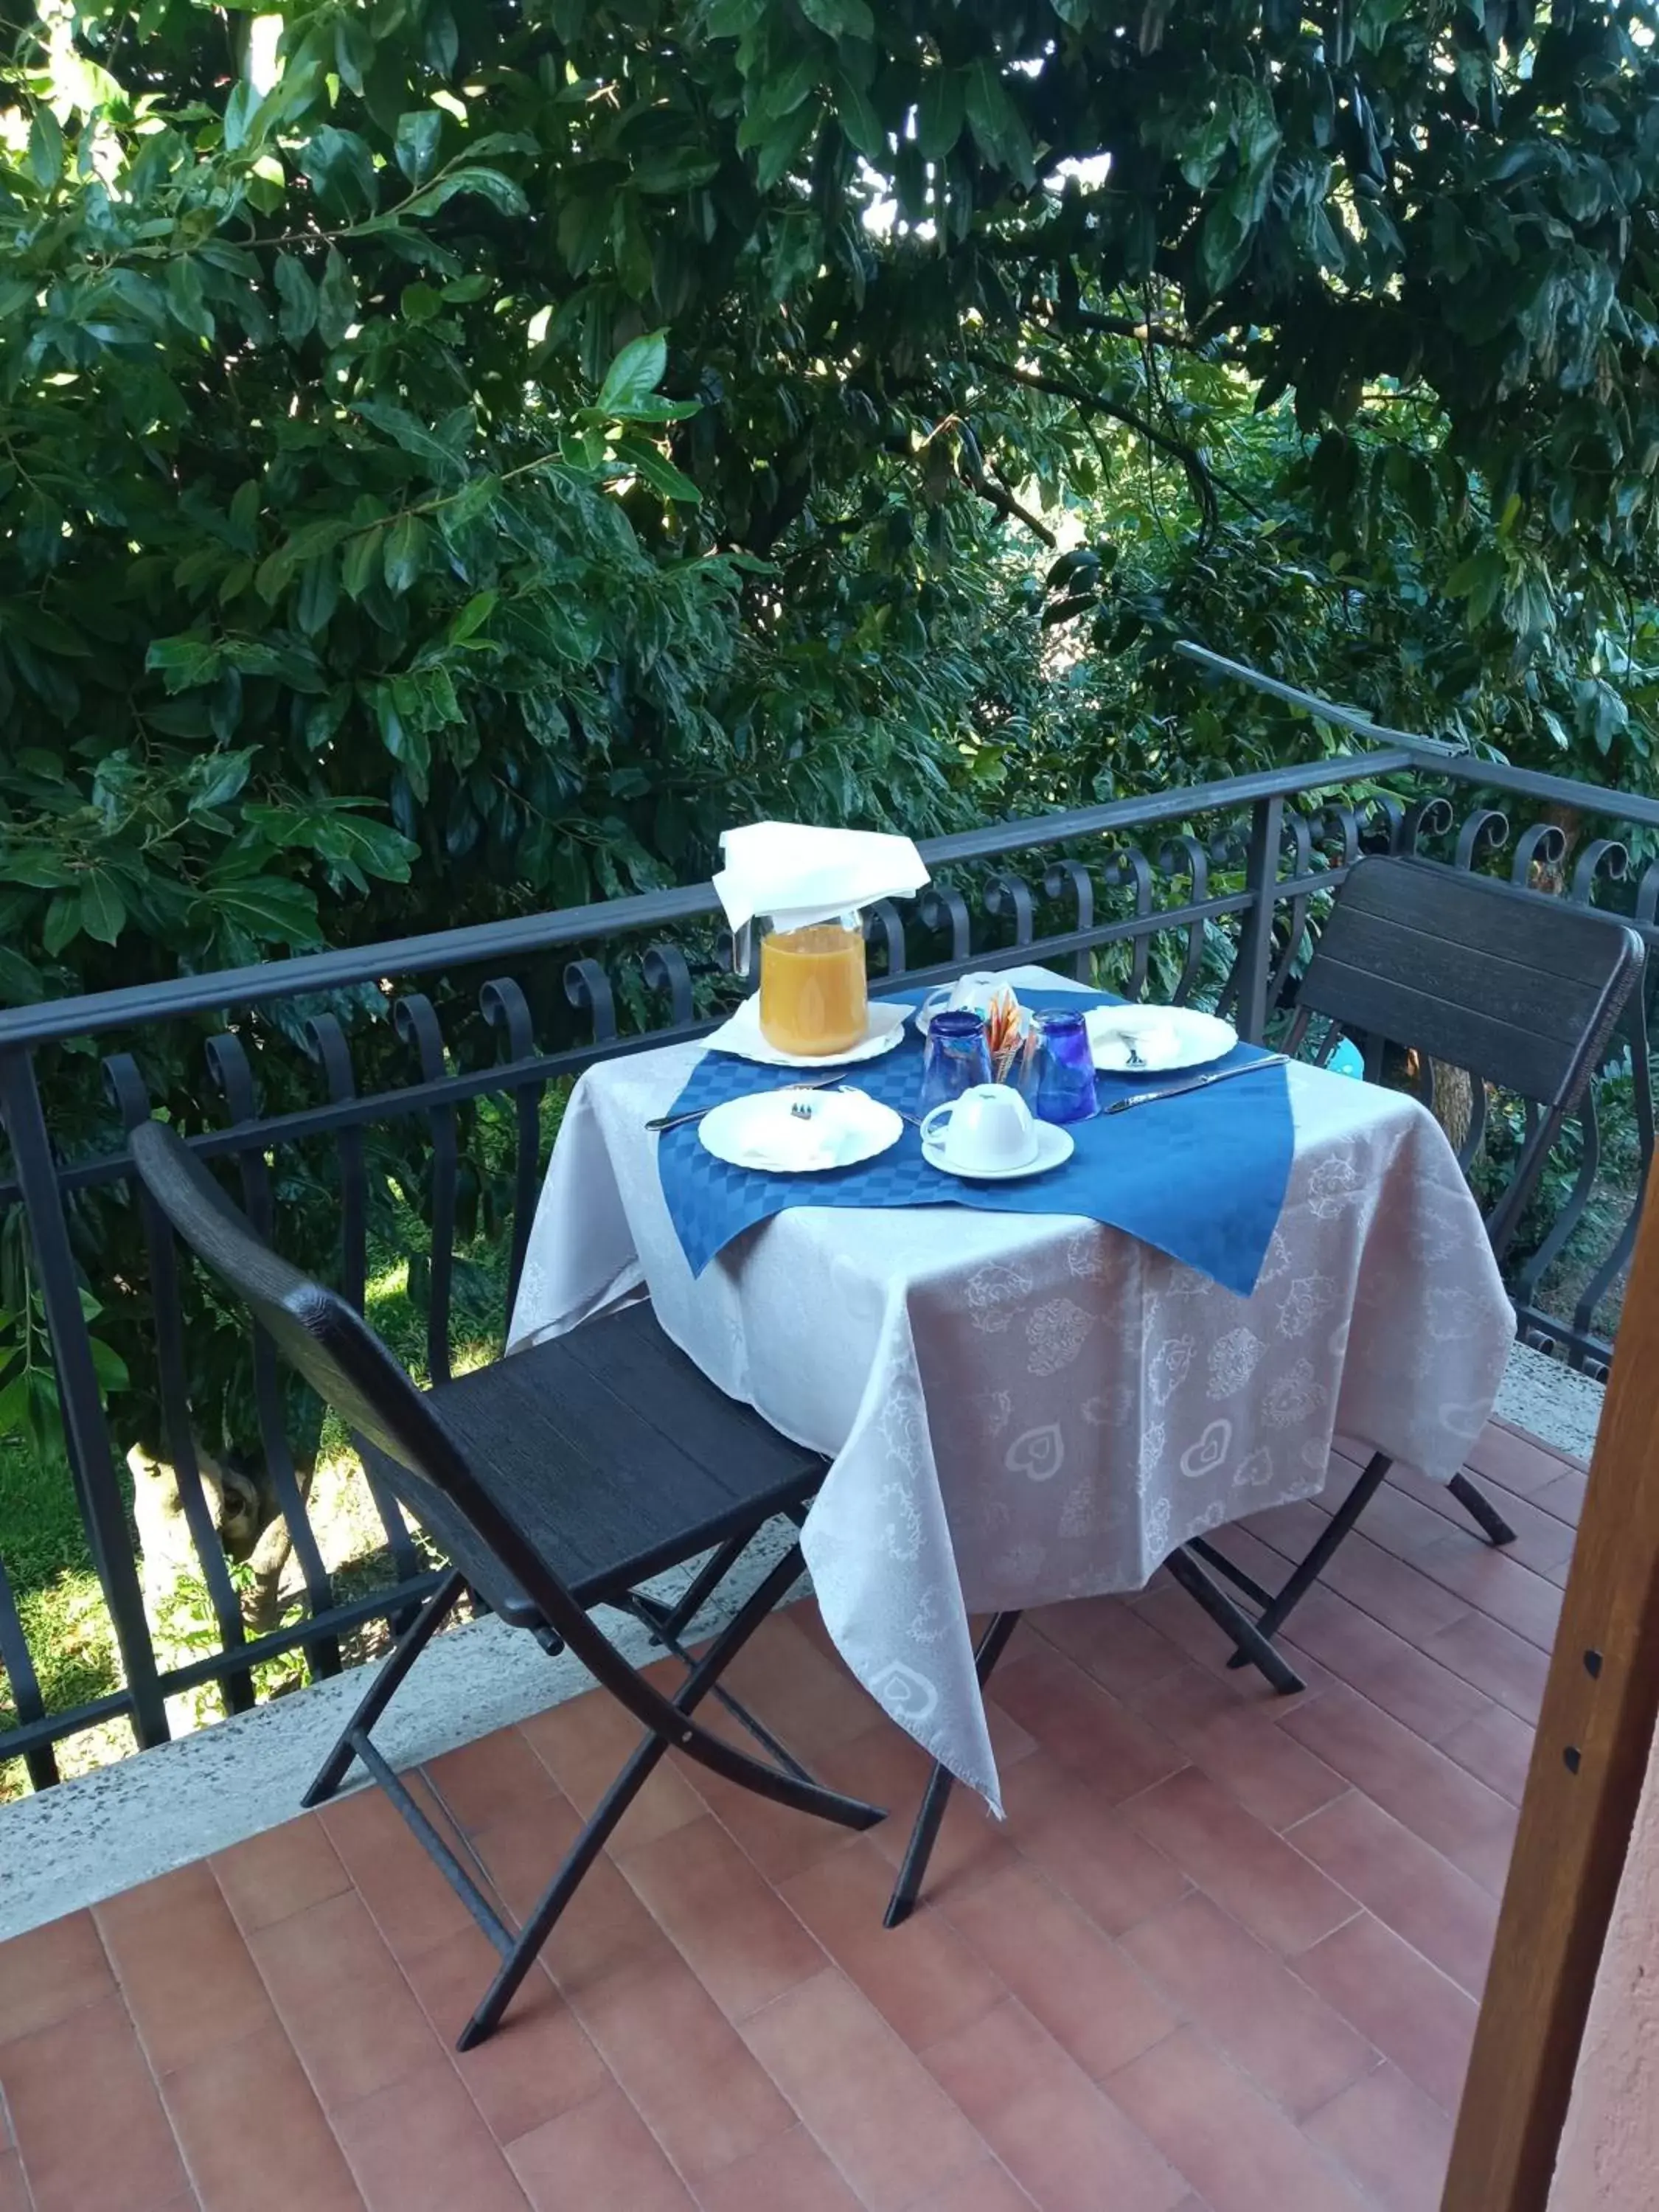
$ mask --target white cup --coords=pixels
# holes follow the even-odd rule
[[[981,1085],[933,1109],[924,1119],[921,1129],[924,1143],[932,1139],[946,1169],[967,1176],[1018,1170],[1036,1159],[1040,1145],[1035,1121],[1023,1097],[1006,1085]]]
[[[930,993],[918,1011],[923,1030],[936,1012],[964,1009],[984,1013],[988,1012],[998,991],[1003,988],[1003,978],[993,973],[982,972],[962,976],[954,984],[941,986]]]

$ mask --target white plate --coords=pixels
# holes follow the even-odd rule
[[[1038,1144],[1036,1158],[1018,1166],[967,1170],[948,1164],[940,1138],[923,1138],[922,1154],[928,1164],[941,1172],[973,1182],[1016,1180],[1043,1172],[1064,1163],[1073,1153],[1074,1141],[1067,1128],[1041,1121],[1036,1125]]]
[[[1191,1008],[1149,1006],[1101,1006],[1087,1012],[1085,1023],[1096,1068],[1110,1073],[1162,1073],[1201,1066],[1224,1056],[1238,1042],[1236,1029],[1220,1018]],[[1131,1063],[1131,1042],[1139,1056]]]
[[[872,1000],[868,1008],[868,1024],[865,1038],[846,1050],[825,1055],[795,1055],[776,1048],[766,1040],[760,1028],[758,994],[747,998],[739,1010],[707,1039],[708,1048],[766,1065],[820,1069],[873,1059],[893,1048],[902,1041],[906,1020],[914,1008]]]
[[[729,1164],[771,1173],[811,1173],[854,1164],[879,1155],[897,1141],[905,1126],[898,1112],[858,1090],[816,1091],[793,1086],[779,1091],[750,1094],[723,1103],[706,1115],[698,1127],[702,1144],[713,1156]],[[804,1116],[792,1110],[798,1104],[807,1109]]]

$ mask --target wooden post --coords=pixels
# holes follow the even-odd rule
[[[1532,1760],[1441,2212],[1544,2212],[1590,2001],[1659,1717],[1659,1204],[1649,1205],[1642,1222]]]

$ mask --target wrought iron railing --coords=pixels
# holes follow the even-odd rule
[[[434,1572],[390,1498],[374,1497],[378,1582],[343,1589],[320,1553],[307,1502],[306,1421],[262,1339],[247,1339],[227,1382],[222,1354],[238,1323],[215,1308],[132,1176],[124,1131],[158,1108],[227,1170],[255,1223],[288,1249],[322,1234],[329,1249],[296,1253],[362,1303],[393,1189],[404,1229],[418,1217],[416,1290],[428,1372],[452,1371],[467,1233],[495,1224],[497,1308],[514,1292],[560,1088],[598,1058],[703,1034],[741,988],[726,970],[712,892],[696,887],[0,1012],[0,1211],[22,1221],[31,1283],[49,1341],[75,1504],[112,1627],[119,1679],[101,1693],[52,1711],[0,1558],[0,1653],[15,1722],[0,1733],[0,1763],[21,1759],[37,1787],[58,1778],[56,1746],[92,1727],[123,1719],[142,1747],[168,1735],[167,1699],[213,1683],[233,1711],[252,1703],[261,1666],[297,1651],[313,1676],[339,1669],[343,1638],[406,1614]],[[926,985],[974,968],[1042,960],[1126,991],[1219,1005],[1255,1038],[1282,1016],[1329,896],[1362,849],[1415,850],[1609,907],[1658,935],[1659,859],[1632,866],[1632,841],[1659,852],[1659,804],[1458,757],[1413,740],[1362,753],[957,834],[924,847],[933,887],[908,909],[885,904],[868,918],[872,970]],[[1607,1200],[1600,1108],[1593,1100],[1576,1126],[1571,1182],[1516,1265],[1512,1285],[1525,1334],[1594,1372],[1607,1360],[1608,1311],[1633,1235],[1638,1181]],[[137,1407],[170,1467],[204,1595],[204,1624],[190,1656],[159,1658],[122,1467],[125,1407]],[[258,1631],[246,1621],[202,1467],[233,1402],[290,1552],[297,1615]],[[128,1319],[145,1371],[106,1403],[85,1293]],[[1654,1134],[1644,1017],[1626,1066],[1607,1078],[1629,1093],[1642,1174]],[[1541,1289],[1569,1244],[1607,1216],[1570,1313],[1552,1316]],[[107,1108],[88,1110],[83,1074],[89,1050],[103,1058]]]

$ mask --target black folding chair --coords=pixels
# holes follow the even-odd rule
[[[1328,1023],[1327,1047],[1340,1031],[1362,1042],[1367,1080],[1378,1081],[1389,1046],[1415,1053],[1420,1095],[1432,1107],[1436,1063],[1468,1073],[1473,1111],[1458,1161],[1467,1173],[1486,1136],[1489,1085],[1517,1097],[1525,1106],[1526,1133],[1512,1174],[1485,1218],[1492,1254],[1500,1261],[1510,1246],[1552,1149],[1599,1066],[1644,966],[1644,940],[1632,927],[1573,904],[1416,858],[1373,856],[1358,861],[1341,886],[1300,985],[1285,1048],[1297,1052],[1316,1018]],[[1268,1591],[1201,1538],[1189,1547],[1261,1607],[1255,1627],[1269,1639],[1276,1635],[1353,1527],[1394,1463],[1376,1451],[1318,1538],[1276,1593]],[[1449,1489],[1493,1547],[1512,1542],[1515,1533],[1478,1486],[1460,1472]],[[1231,1664],[1251,1664],[1255,1652],[1241,1645]]]
[[[313,1807],[337,1793],[356,1759],[382,1787],[500,1954],[501,1966],[459,2040],[467,2050],[491,2033],[586,1871],[669,1748],[760,1796],[858,1831],[876,1824],[883,1811],[818,1784],[720,1684],[720,1674],[802,1571],[799,1543],[792,1544],[694,1662],[684,1648],[688,1626],[761,1528],[780,1514],[800,1525],[824,1462],[781,1438],[757,1413],[726,1397],[666,1340],[644,1303],[431,1390],[420,1391],[355,1309],[270,1251],[173,1129],[152,1121],[131,1131],[131,1158],[146,1186],[186,1244],[248,1304],[279,1352],[349,1423],[375,1472],[445,1551],[452,1569],[400,1637],[302,1802]],[[556,1653],[567,1646],[646,1732],[521,1928],[510,1926],[372,1741],[370,1732],[421,1650],[466,1589]],[[600,1603],[630,1609],[689,1669],[677,1692],[666,1697],[625,1658],[589,1615]],[[729,1708],[778,1763],[760,1760],[700,1725],[693,1711],[711,1692]],[[706,1553],[712,1553],[672,1607],[649,1599],[637,1585]]]
[[[1431,1105],[1435,1061],[1469,1072],[1474,1115],[1458,1158],[1466,1172],[1485,1135],[1487,1082],[1526,1101],[1529,1129],[1513,1176],[1486,1219],[1489,1240],[1501,1259],[1560,1129],[1595,1073],[1642,968],[1643,943],[1634,929],[1572,905],[1418,860],[1373,857],[1357,862],[1343,884],[1301,986],[1285,1049],[1297,1051],[1316,1016],[1329,1021],[1328,1048],[1340,1031],[1364,1037],[1366,1077],[1378,1079],[1386,1042],[1414,1047]],[[1171,1576],[1236,1642],[1233,1667],[1255,1666],[1281,1695],[1304,1686],[1271,1640],[1320,1574],[1389,1473],[1393,1461],[1379,1451],[1279,1592],[1268,1591],[1206,1538],[1193,1539],[1164,1562]],[[898,1926],[914,1910],[953,1785],[949,1771],[934,1765],[884,1918]],[[1515,1534],[1478,1487],[1460,1473],[1449,1488],[1493,1546],[1511,1542]],[[981,1686],[988,1680],[1020,1616],[1000,1613],[986,1627],[975,1657]],[[1252,1621],[1214,1577],[1223,1577],[1261,1610]]]

